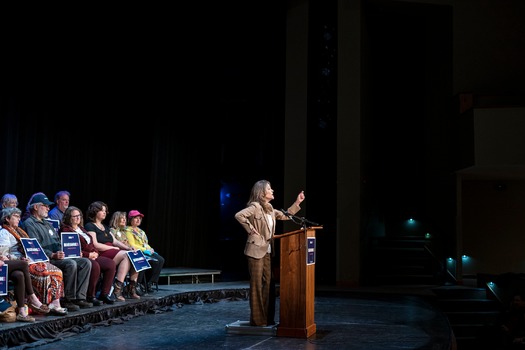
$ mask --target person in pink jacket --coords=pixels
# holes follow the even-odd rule
[[[276,220],[289,220],[288,214],[294,215],[301,209],[300,204],[305,198],[304,191],[299,193],[294,203],[287,209],[287,213],[274,209],[270,202],[274,197],[274,192],[269,181],[265,180],[259,180],[252,187],[247,207],[236,213],[235,218],[243,227],[248,234],[244,252],[247,257],[250,282],[249,302],[250,306],[250,325],[264,327],[273,322],[269,313],[271,273],[271,257],[273,253],[273,237],[275,233]]]

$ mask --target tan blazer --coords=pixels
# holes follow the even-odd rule
[[[236,213],[235,216],[236,220],[241,224],[248,233],[244,254],[250,257],[259,259],[265,256],[268,251],[268,247],[273,241],[273,237],[275,233],[276,220],[289,220],[289,218],[280,211],[274,209],[270,214],[274,224],[271,226],[269,225],[268,218],[261,205],[257,202],[253,202],[244,209]],[[294,203],[294,204],[286,210],[293,215],[302,208]],[[250,234],[254,228],[259,234]]]

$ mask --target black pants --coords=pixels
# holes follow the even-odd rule
[[[138,282],[140,283],[144,281],[144,276],[145,274],[147,284],[152,283],[158,284],[159,276],[165,262],[164,258],[155,252],[153,253],[148,261],[151,267],[150,269],[147,269],[140,272],[138,278]]]

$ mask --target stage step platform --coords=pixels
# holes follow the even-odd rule
[[[222,271],[214,269],[191,268],[185,267],[168,267],[162,269],[159,277],[167,279],[167,284],[171,286],[171,278],[182,277],[191,277],[191,283],[201,283],[200,276],[211,276],[211,283],[215,283],[215,275],[220,275]]]
[[[276,336],[277,332],[278,324],[270,326],[262,327],[258,327],[250,326],[250,321],[241,321],[239,320],[230,324],[226,325],[225,329],[228,334],[234,334],[255,335]]]

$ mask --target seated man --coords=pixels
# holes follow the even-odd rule
[[[50,219],[57,220],[60,222],[62,221],[64,214],[69,205],[70,199],[70,193],[67,191],[63,190],[56,193],[54,198],[56,205],[54,208],[49,211],[48,216]]]
[[[26,231],[29,237],[37,239],[45,253],[49,258],[51,263],[61,269],[63,273],[65,298],[60,304],[70,311],[76,311],[82,308],[92,307],[94,305],[86,301],[87,290],[89,283],[89,278],[91,270],[91,261],[87,258],[69,258],[65,259],[61,244],[61,239],[49,222],[45,220],[48,216],[49,208],[53,203],[49,201],[45,194],[36,194],[31,199],[29,205],[30,216],[23,222],[21,227]]]

